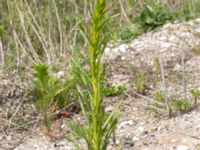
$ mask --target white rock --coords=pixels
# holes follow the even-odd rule
[[[138,130],[139,132],[143,132],[144,131],[144,127],[139,127]]]
[[[119,53],[119,48],[114,48],[112,51],[117,54]]]
[[[171,24],[173,23],[168,23],[164,25],[163,28],[164,29],[168,28],[173,25]]]
[[[105,112],[110,112],[114,110],[114,107],[112,106],[108,106],[105,108]]]
[[[189,147],[185,145],[181,145],[177,146],[176,150],[189,150]]]
[[[195,29],[195,33],[196,32],[200,33],[200,28],[196,28],[198,29]]]
[[[121,128],[126,125],[133,125],[133,120],[127,120],[129,121],[124,121],[121,123],[120,123],[119,127]]]
[[[59,78],[64,77],[64,71],[61,71],[57,72],[57,77]]]
[[[194,22],[199,23],[200,23],[200,18],[198,18],[194,20]]]
[[[180,64],[176,64],[173,69],[175,71],[180,71],[182,67],[181,66]]]
[[[141,135],[142,135],[144,131],[144,127],[139,127],[136,131],[136,135],[134,136],[132,140],[135,141],[139,140]]]
[[[123,53],[125,53],[127,48],[129,47],[125,44],[123,44],[119,46],[119,51]]]
[[[169,39],[170,42],[175,43],[177,42],[177,38],[175,36],[171,36]]]
[[[104,51],[106,55],[110,53],[111,51],[111,49],[107,47],[106,49],[105,47],[105,51]]]
[[[125,60],[126,58],[125,57],[121,57],[121,60]]]
[[[161,49],[169,48],[171,45],[171,43],[164,43],[161,45]]]
[[[167,39],[167,37],[165,36],[163,36],[159,38],[161,41],[166,41]]]
[[[134,142],[139,140],[140,138],[138,136],[134,136],[132,140]]]

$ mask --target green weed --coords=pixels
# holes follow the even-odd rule
[[[177,99],[174,98],[171,102],[170,104],[171,106],[172,107],[178,110],[179,112],[184,113],[188,111],[190,109],[191,105],[191,101],[189,100],[185,100],[181,98]]]
[[[34,71],[33,76],[35,79],[32,81],[35,89],[34,88],[34,93],[36,101],[36,105],[39,110],[43,113],[44,119],[44,123],[48,130],[50,130],[51,120],[51,113],[55,112],[55,111],[64,107],[70,104],[72,98],[70,99],[68,98],[71,91],[72,83],[70,80],[65,81],[65,83],[63,84],[60,79],[56,77],[50,72],[50,68],[48,65],[44,64],[38,64],[33,67]]]
[[[154,99],[159,102],[164,102],[165,97],[165,93],[162,91],[157,91],[154,95]]]
[[[133,25],[125,25],[127,26],[123,25],[125,26],[121,26],[114,28],[114,29],[112,37],[113,38],[116,40],[120,39],[121,40],[124,42],[125,41],[129,41],[133,39],[134,38],[135,38],[141,34],[143,32],[140,30],[141,29],[135,26],[134,28]]]
[[[101,58],[104,52],[104,50],[108,41],[108,36],[106,29],[106,25],[108,20],[105,16],[106,8],[106,4],[107,6],[106,0],[98,0],[93,3],[91,10],[91,21],[90,25],[82,26],[81,32],[87,42],[89,70],[89,75],[81,66],[77,64],[77,66],[82,75],[81,79],[86,86],[86,90],[83,92],[80,86],[76,86],[79,92],[80,98],[79,100],[82,112],[85,119],[86,124],[84,126],[77,122],[73,122],[69,121],[68,124],[71,128],[74,134],[81,137],[85,140],[87,144],[87,148],[90,150],[106,150],[110,137],[114,131],[117,123],[117,119],[114,112],[110,113],[107,113],[104,111],[103,102],[105,83],[105,79],[104,75],[105,71],[103,66],[101,62]]]
[[[144,72],[140,72],[136,74],[136,78],[134,82],[135,84],[136,92],[143,94],[144,94],[146,86],[147,78],[146,74]]]
[[[128,89],[128,85],[115,85],[113,86],[106,86],[104,92],[105,92],[105,96],[118,96],[124,93],[125,92],[123,91]]]
[[[194,89],[192,90],[191,91],[192,96],[193,95],[195,102],[196,105],[197,103],[197,101],[200,96],[200,90],[198,89]]]
[[[174,20],[173,15],[161,6],[155,5],[148,5],[144,7],[144,8],[136,18],[136,21],[145,32],[152,30],[157,27],[161,26],[168,22],[172,22]]]

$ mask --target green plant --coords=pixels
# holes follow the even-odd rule
[[[153,79],[154,87],[156,87],[157,81],[158,83],[160,69],[160,64],[158,56],[155,56],[153,62]]]
[[[33,68],[35,71],[32,75],[36,78],[32,81],[35,89],[34,93],[37,100],[36,103],[37,108],[43,113],[44,117],[44,123],[48,130],[50,130],[50,119],[51,121],[50,113],[55,112],[58,108],[62,108],[67,105],[68,102],[69,104],[69,101],[67,101],[65,96],[67,96],[69,88],[69,84],[65,85],[67,84],[62,85],[61,81],[50,73],[49,72],[50,67],[48,65],[44,64],[38,64],[33,67]]]
[[[174,98],[171,102],[170,104],[172,108],[173,106],[175,110],[176,109],[182,113],[187,112],[190,108],[191,104],[190,100],[184,100],[183,98],[179,98],[179,99]]]
[[[191,107],[191,101],[190,99],[184,100],[186,99],[180,98],[172,97],[172,99],[170,99],[168,105],[166,104],[164,100],[165,100],[164,92],[162,91],[158,91],[160,92],[156,92],[155,96],[154,94],[154,99],[157,101],[153,101],[149,106],[150,110],[151,110],[155,113],[157,114],[155,115],[160,115],[160,111],[161,112],[165,113],[168,112],[170,118],[174,115],[175,115],[178,113],[176,112],[185,113],[189,111],[190,111]]]
[[[113,33],[112,37],[116,40],[120,40],[118,39],[125,41],[129,41],[133,39],[134,38],[135,38],[141,34],[143,32],[140,30],[141,29],[137,27],[132,25],[122,25],[124,26],[120,26],[113,29],[114,30]]]
[[[176,15],[176,17],[182,20],[186,20],[187,21],[193,19],[197,17],[199,17],[200,13],[200,8],[199,10],[200,2],[198,1],[184,1],[182,5],[182,6],[175,10],[174,11]]]
[[[159,102],[164,102],[165,97],[165,93],[162,91],[157,91],[154,95],[154,99]]]
[[[83,68],[77,65],[82,75],[82,80],[89,79],[89,85],[88,82],[83,82],[86,86],[86,93],[82,92],[80,86],[77,86],[81,99],[79,100],[82,112],[85,119],[85,124],[84,126],[77,122],[68,122],[68,124],[71,128],[74,134],[80,136],[85,140],[87,144],[87,148],[90,150],[106,150],[106,148],[110,138],[116,127],[117,119],[114,112],[110,113],[107,113],[104,111],[103,102],[105,84],[104,75],[104,68],[101,62],[101,58],[104,52],[108,39],[106,32],[106,24],[109,19],[105,18],[106,6],[106,0],[96,0],[98,1],[93,1],[92,6],[96,6],[91,8],[91,22],[89,26],[83,26],[81,31],[83,35],[87,42],[89,69],[89,76]]]
[[[105,94],[105,96],[116,96],[120,95],[124,93],[125,92],[123,91],[128,89],[128,85],[116,85],[112,86],[106,86],[104,90]]]
[[[117,85],[116,86],[108,87],[105,88],[105,95],[108,96],[114,96],[119,95],[123,93],[123,90],[121,86]]]
[[[140,72],[136,74],[135,84],[136,90],[138,93],[144,94],[146,85],[147,77],[144,72]]]
[[[197,103],[197,101],[200,96],[200,90],[198,89],[194,89],[192,90],[191,91],[192,96],[193,95],[195,102],[196,105]]]
[[[144,8],[135,19],[135,20],[145,32],[152,30],[157,27],[161,26],[166,23],[169,22],[173,21],[174,19],[172,14],[161,6],[157,5],[146,5]]]

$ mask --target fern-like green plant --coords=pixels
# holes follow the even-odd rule
[[[49,72],[49,66],[46,64],[38,64],[33,67],[34,71],[33,76],[35,78],[33,81],[33,83],[35,90],[34,89],[35,98],[37,98],[36,103],[37,108],[43,113],[44,121],[44,123],[48,130],[50,130],[50,119],[51,121],[50,113],[54,112],[55,111],[59,108],[63,108],[63,107],[68,104],[65,102],[68,102],[66,98],[66,97],[69,92],[70,84],[67,84],[70,82],[66,82],[66,84],[62,84],[60,80],[54,76]]]
[[[104,91],[105,85],[105,79],[104,75],[105,71],[101,61],[102,56],[105,48],[108,41],[108,35],[106,31],[106,25],[109,19],[105,18],[106,8],[106,0],[97,0],[92,2],[92,6],[91,15],[91,24],[87,25],[81,27],[81,32],[85,39],[87,43],[88,54],[88,58],[89,72],[85,70],[78,64],[74,60],[74,62],[79,70],[79,74],[80,78],[83,82],[86,89],[82,90],[81,86],[77,86],[77,90],[79,91],[80,98],[79,100],[83,115],[85,119],[85,125],[81,125],[81,124],[77,122],[73,122],[69,121],[68,124],[71,128],[74,134],[81,137],[86,141],[88,150],[106,150],[110,137],[116,128],[117,120],[116,116],[114,111],[110,113],[105,112],[103,104]]]

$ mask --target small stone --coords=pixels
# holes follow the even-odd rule
[[[175,71],[180,71],[182,67],[181,66],[180,64],[176,64],[173,69]]]
[[[161,49],[165,49],[170,47],[171,45],[171,43],[164,43],[161,45]]]
[[[128,46],[124,44],[123,44],[119,46],[119,51],[123,53],[125,53],[127,48],[128,48]]]
[[[125,141],[124,143],[124,147],[127,148],[132,148],[134,146],[134,142],[132,141]]]
[[[134,142],[139,140],[140,138],[138,136],[134,136],[132,140],[133,142],[134,140]]]
[[[181,145],[177,146],[176,150],[189,150],[189,147],[185,145]]]
[[[61,127],[62,129],[65,128],[65,124],[62,124]]]
[[[144,127],[139,127],[138,130],[140,132],[144,132]]]
[[[119,48],[114,48],[113,51],[114,53],[118,54],[119,52]]]
[[[119,145],[120,144],[120,140],[118,138],[115,142],[116,145]]]
[[[133,120],[127,120],[129,121],[124,121],[121,123],[120,123],[119,127],[121,128],[126,125],[131,125],[129,126],[133,125]]]
[[[126,58],[125,57],[121,57],[121,60],[125,60]]]
[[[175,36],[171,36],[169,39],[169,42],[176,43],[177,39]]]
[[[163,28],[164,29],[168,28],[173,25],[171,24],[173,23],[168,23],[164,25]]]
[[[161,37],[160,38],[161,41],[166,41],[167,39],[167,37],[165,36],[163,36]]]
[[[110,112],[114,110],[114,107],[112,106],[108,106],[105,108],[105,112]]]
[[[60,78],[64,77],[64,71],[59,71],[56,76],[58,77],[56,78]]]
[[[33,145],[34,149],[40,148],[39,147],[39,145],[35,144]]]
[[[195,31],[195,32],[200,33],[200,28],[196,28]]]
[[[111,50],[111,49],[107,47],[107,49],[106,47],[104,52],[106,53],[104,54],[109,54]]]
[[[194,22],[199,23],[200,23],[200,18],[198,18],[194,20]]]

